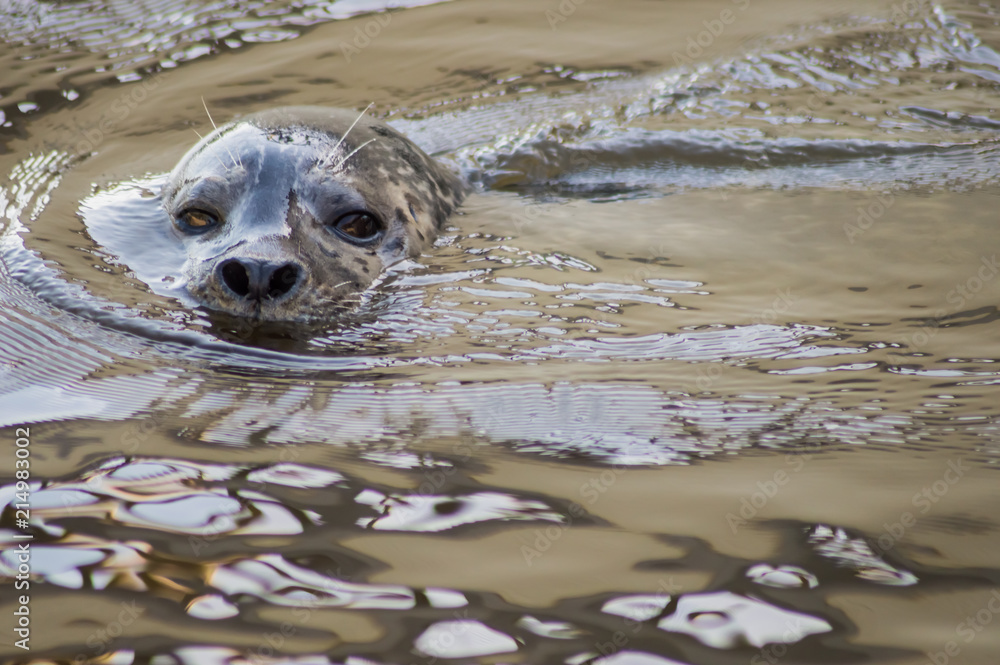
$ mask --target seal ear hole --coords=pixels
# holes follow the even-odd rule
[[[381,234],[383,227],[380,221],[372,214],[362,211],[355,211],[342,216],[331,226],[340,234],[354,241],[369,242],[374,240]]]

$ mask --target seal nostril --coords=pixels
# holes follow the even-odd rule
[[[250,277],[245,267],[238,260],[230,260],[221,267],[221,275],[225,283],[233,292],[242,297],[249,295],[250,289]]]
[[[267,294],[267,298],[274,298],[279,297],[289,292],[298,280],[299,274],[299,268],[295,265],[290,263],[281,266],[274,270],[269,279]]]
[[[265,260],[248,257],[246,258],[232,258],[220,264],[218,271],[219,278],[231,292],[239,298],[257,301],[280,298],[291,292],[299,280],[303,269],[296,263],[275,264]]]

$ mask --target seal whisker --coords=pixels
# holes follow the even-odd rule
[[[331,151],[330,154],[335,154],[355,126],[374,104],[372,101],[359,115],[343,134]]]
[[[213,127],[216,131],[218,128],[208,109],[207,104],[203,96],[202,95],[201,100],[203,104],[203,107]],[[238,164],[242,169],[243,167],[242,162],[238,157],[234,156],[227,146],[226,149],[233,161],[234,165]]]
[[[231,167],[227,166],[223,160],[219,156],[216,151],[210,149],[211,154],[219,161],[224,170],[228,173]]]
[[[396,265],[430,247],[443,221],[463,199],[469,185],[375,116],[370,105],[364,111],[318,107],[290,107],[259,112],[218,126],[212,133],[193,129],[200,139],[171,172],[160,198],[165,224],[185,255],[182,286],[194,305],[237,317],[253,328],[265,321],[311,323],[343,317],[347,326],[382,315],[391,303],[379,289],[390,280]],[[248,334],[237,341],[254,346],[264,341]],[[204,97],[201,102],[215,127]],[[4,257],[0,256],[0,275],[4,274]],[[224,227],[222,234],[210,231],[217,226]],[[380,145],[364,151],[376,139]],[[213,158],[223,165],[221,170],[212,163]],[[395,169],[404,162],[411,168]]]
[[[213,155],[220,161],[221,166],[228,171],[229,169],[221,159],[213,151]],[[196,130],[193,127],[192,130],[199,138],[199,139],[204,140],[204,137]]]
[[[374,104],[372,101],[359,115],[355,120],[344,133],[341,137],[337,144],[333,148],[332,152],[336,152],[336,151],[341,145],[356,125],[367,112]]]
[[[374,137],[356,148],[352,151],[340,161],[337,165],[332,168],[333,171],[337,171],[346,163],[348,159],[369,144],[375,142],[376,140]]]
[[[218,128],[211,115],[207,107],[207,103],[202,95],[201,99],[205,111],[214,129],[218,129]]]

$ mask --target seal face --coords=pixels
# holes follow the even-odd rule
[[[188,257],[183,270],[188,294],[209,308],[262,321],[316,321],[344,309],[390,265],[424,250],[465,195],[465,184],[394,129],[356,112],[316,107],[288,107],[261,112],[222,126],[195,145],[174,168],[162,192],[163,205]]]

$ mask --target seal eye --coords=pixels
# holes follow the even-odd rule
[[[342,216],[333,224],[333,228],[341,234],[348,237],[348,239],[367,242],[373,240],[381,233],[382,227],[378,220],[371,214],[364,212],[352,212]]]
[[[191,233],[202,233],[214,227],[218,224],[218,219],[212,214],[202,210],[192,209],[188,209],[181,212],[176,221],[181,230]]]

